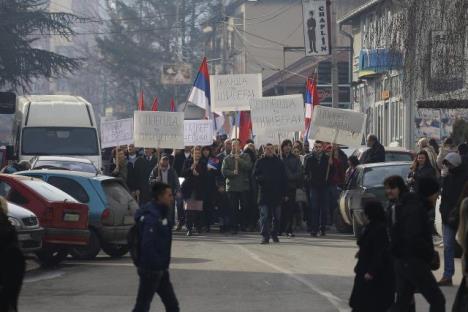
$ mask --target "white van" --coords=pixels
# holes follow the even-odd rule
[[[96,122],[92,105],[81,97],[65,95],[30,95],[17,98],[16,112],[13,133],[15,140],[15,150],[20,160],[30,160],[35,156],[69,156],[85,158],[91,160],[98,169],[102,164],[100,142]]]

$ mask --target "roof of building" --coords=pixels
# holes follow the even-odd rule
[[[342,17],[337,22],[339,25],[348,23],[349,22],[355,18],[366,12],[371,9],[375,6],[379,4],[384,2],[386,0],[371,0],[366,3],[349,12]]]

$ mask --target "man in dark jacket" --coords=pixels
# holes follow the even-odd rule
[[[127,178],[126,182],[130,192],[135,199],[139,199],[140,193],[138,181],[138,176],[137,171],[135,167],[136,162],[139,157],[139,156],[135,147],[133,144],[129,144],[127,148],[127,157],[126,155],[127,163]]]
[[[453,286],[452,278],[455,272],[454,256],[456,243],[455,239],[457,228],[453,228],[449,223],[449,218],[453,210],[455,209],[464,185],[467,180],[467,173],[464,169],[460,155],[457,153],[448,153],[443,161],[443,172],[447,172],[447,175],[443,177],[443,182],[441,198],[440,211],[442,219],[443,229],[444,257],[444,271],[443,276],[439,283],[440,286]]]
[[[145,312],[150,311],[150,306],[155,292],[159,295],[167,312],[179,312],[179,305],[172,284],[171,284],[168,270],[170,265],[172,236],[171,227],[168,221],[168,210],[174,203],[173,192],[168,184],[157,182],[152,187],[154,199],[142,209],[138,210],[135,216],[135,220],[138,225],[138,233],[140,242],[138,264],[139,286],[137,299],[133,312]]]
[[[327,172],[329,177],[333,168],[329,168],[329,158],[323,150],[323,143],[320,141],[315,141],[312,153],[307,156],[305,160],[305,168],[304,173],[309,193],[310,205],[310,215],[311,235],[316,237],[320,230],[320,235],[325,235],[329,205],[328,179]]]
[[[303,172],[301,162],[299,158],[291,153],[292,147],[292,142],[288,140],[283,141],[281,146],[282,154],[282,160],[286,171],[287,181],[287,201],[284,202],[281,217],[281,232],[286,232],[286,235],[292,237],[294,236],[293,231],[293,224],[294,212],[296,209],[296,191],[300,184],[303,178]]]
[[[415,292],[419,291],[429,303],[433,312],[445,312],[445,299],[437,284],[434,276],[431,271],[431,265],[434,261],[435,253],[432,237],[432,226],[429,217],[429,211],[434,208],[438,197],[439,185],[435,179],[425,178],[420,181],[418,194],[410,193],[403,194],[399,200],[392,215],[394,222],[391,231],[391,249],[395,262],[395,268],[397,280],[397,311],[409,311]],[[404,181],[400,176],[386,178],[384,184],[387,197],[391,200],[399,196],[395,184],[404,185]],[[400,180],[396,184],[394,180]]]
[[[174,158],[174,162],[173,167],[176,171],[177,174],[180,178],[182,175],[182,171],[184,164],[187,159],[191,157],[191,147],[185,147],[185,149],[183,150],[176,150]]]
[[[139,201],[140,206],[143,206],[151,200],[151,191],[150,186],[148,182],[152,171],[154,167],[158,164],[158,160],[155,154],[155,150],[151,148],[144,148],[144,156],[138,157],[135,162],[134,169],[136,187],[139,192]]]
[[[280,217],[281,213],[281,202],[285,197],[287,193],[287,177],[285,168],[283,163],[279,158],[274,155],[274,148],[272,144],[267,144],[264,149],[264,157],[258,160],[255,165],[254,172],[254,176],[259,186],[260,197],[259,202],[260,212],[261,234],[263,237],[261,244],[268,244],[271,237],[274,243],[279,243],[278,235]]]
[[[385,149],[376,136],[372,134],[370,134],[367,138],[367,145],[369,149],[363,153],[361,164],[365,164],[383,162],[385,162]]]

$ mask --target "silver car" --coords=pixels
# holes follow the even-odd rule
[[[38,250],[42,248],[42,240],[44,233],[44,229],[40,227],[39,220],[35,214],[29,210],[9,202],[8,203],[8,211],[7,215],[10,222],[15,228],[17,232],[19,244],[22,251],[26,253],[33,252]]]

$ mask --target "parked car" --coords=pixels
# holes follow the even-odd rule
[[[21,206],[33,212],[39,219],[40,224],[44,227],[45,231],[42,248],[36,253],[42,264],[48,266],[57,264],[65,258],[69,252],[69,248],[75,246],[84,246],[88,244],[89,235],[88,226],[88,209],[87,205],[79,203],[74,198],[57,188],[41,180],[17,175],[0,174],[0,196],[3,196],[8,201]]]
[[[78,158],[58,156],[35,156],[31,161],[31,169],[61,169],[75,171],[86,172],[95,174],[99,174],[99,170],[95,166],[91,160],[83,158]]]
[[[384,203],[387,201],[385,194],[383,182],[388,176],[398,175],[406,179],[410,171],[411,162],[386,162],[384,163],[367,164],[358,166],[356,173],[349,183],[341,193],[339,203],[339,212],[337,211],[335,215],[335,221],[338,231],[343,233],[352,231],[357,237],[360,234],[365,220],[363,209],[365,200],[376,199]]]
[[[415,156],[413,152],[404,148],[398,147],[385,147],[385,162],[392,162],[409,161],[413,161]],[[354,151],[351,155],[356,156],[361,162],[364,152],[366,151],[370,148],[366,146],[362,146]]]
[[[128,250],[126,237],[129,229],[134,223],[134,213],[138,208],[138,204],[129,193],[121,180],[113,177],[73,171],[53,170],[31,170],[18,173],[24,175],[39,178],[58,188],[73,197],[80,202],[89,206],[89,222],[90,238],[89,243],[85,246],[72,248],[71,253],[75,258],[84,259],[92,259],[102,250],[111,257],[120,257],[126,254]]]
[[[42,241],[44,234],[44,229],[40,225],[39,220],[35,214],[29,210],[15,204],[8,202],[8,210],[7,214],[10,222],[15,228],[18,235],[19,246],[23,252],[28,253],[34,252],[40,250],[42,247]]]

